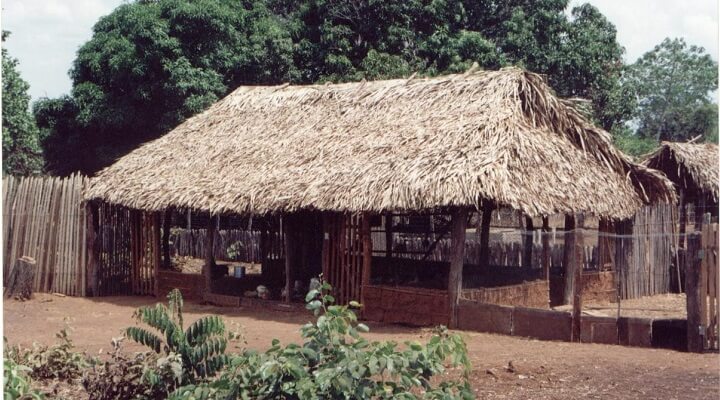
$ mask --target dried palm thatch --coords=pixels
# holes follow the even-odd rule
[[[534,215],[587,211],[614,218],[628,217],[643,203],[674,200],[671,183],[658,173],[636,164],[612,146],[609,134],[594,126],[568,102],[558,99],[541,76],[512,67],[498,71],[476,72],[432,78],[304,86],[242,87],[164,136],[141,146],[98,174],[85,197],[147,210],[160,210],[170,206],[193,208],[218,213],[248,213],[289,212],[304,208],[341,211],[419,210],[450,206],[472,206],[487,198]]]
[[[713,143],[704,143],[700,144],[690,143],[662,142],[661,147],[648,156],[643,163],[647,167],[664,172],[680,189],[687,191],[696,191],[707,196],[717,202],[719,193],[720,169],[719,165],[720,159],[718,145]]]

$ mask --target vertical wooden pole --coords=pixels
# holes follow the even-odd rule
[[[203,267],[203,273],[205,280],[205,293],[208,294],[212,293],[212,270],[215,264],[214,252],[215,236],[216,234],[217,218],[210,215],[208,222],[206,241],[206,246],[205,263]]]
[[[548,217],[543,215],[542,220],[542,235],[541,239],[542,247],[542,261],[543,275],[547,283],[548,287],[548,308],[551,304],[550,293],[550,266],[551,262],[550,245],[550,237]]]
[[[169,243],[171,224],[171,219],[173,212],[173,208],[168,208],[163,212],[162,233],[162,258],[163,260],[162,267],[166,269],[170,269],[172,265],[170,254],[170,247]]]
[[[385,229],[386,255],[387,259],[392,257],[393,235],[393,225],[392,227],[393,222],[392,213],[386,212],[384,216],[385,220]]]
[[[153,292],[155,297],[160,296],[159,289],[159,271],[162,263],[161,250],[161,222],[163,219],[160,212],[155,212],[153,216],[153,245],[154,254],[153,271]],[[166,212],[162,214],[168,214]]]
[[[98,219],[98,207],[96,203],[90,201],[85,203],[86,211],[86,228],[87,232],[85,245],[87,254],[86,261],[87,279],[89,294],[93,296],[98,296],[98,264],[99,258],[97,242]]]
[[[482,205],[481,221],[480,222],[480,246],[478,263],[481,271],[489,271],[489,236],[492,212],[495,210],[496,206],[494,202],[489,200],[483,200]]]
[[[584,214],[576,214],[575,219],[576,226],[573,235],[574,257],[571,258],[572,262],[573,280],[573,313],[572,336],[574,342],[580,342],[583,286],[582,276],[583,266],[584,244],[584,238],[582,230],[584,223]]]
[[[702,335],[703,329],[701,325],[701,294],[700,289],[702,286],[700,280],[701,276],[702,258],[702,245],[699,233],[691,233],[687,235],[686,270],[685,283],[687,307],[687,336],[688,352],[703,352],[703,339]]]
[[[450,306],[450,328],[457,328],[457,309],[462,289],[465,240],[465,233],[466,229],[468,212],[466,208],[458,208],[452,213],[451,244],[452,251],[448,281],[448,299]]]
[[[366,287],[370,285],[371,279],[372,255],[372,241],[370,225],[370,213],[363,213],[361,220],[362,254],[363,259],[362,264],[362,273],[361,296],[361,303],[365,306],[366,302],[365,297],[366,291]],[[363,310],[365,310],[364,306]]]
[[[286,295],[284,300],[287,304],[291,302],[292,292],[293,265],[295,256],[295,231],[294,216],[288,215],[284,219],[283,227],[285,231],[285,293]]]
[[[575,255],[574,240],[575,220],[574,216],[566,213],[565,218],[564,251],[563,258],[565,282],[564,299],[564,304],[572,304],[573,299],[574,267],[574,262],[573,262]]]
[[[523,246],[522,267],[527,268],[531,268],[532,266],[533,236],[533,232],[534,228],[532,218],[527,215],[524,219],[524,234],[522,242]]]

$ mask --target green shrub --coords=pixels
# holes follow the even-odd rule
[[[4,362],[4,399],[11,400],[24,399],[44,399],[45,397],[42,393],[31,388],[31,381],[28,373],[32,370],[28,367],[17,364],[14,360],[8,357],[5,357]]]
[[[165,360],[171,360],[175,355],[179,356],[181,372],[181,380],[183,384],[192,383],[198,380],[213,376],[226,365],[228,359],[225,353],[228,341],[224,323],[218,316],[208,316],[201,318],[183,330],[183,299],[179,290],[175,289],[168,294],[168,307],[162,304],[158,304],[153,307],[143,307],[137,310],[134,315],[140,321],[155,329],[159,334],[154,333],[144,328],[138,327],[128,327],[125,332],[128,338],[148,347],[157,353],[163,352],[166,356]]]
[[[60,339],[58,344],[50,346],[34,343],[32,349],[22,349],[16,346],[12,347],[5,345],[6,353],[5,357],[11,359],[16,363],[25,366],[29,368],[29,374],[33,379],[44,380],[55,379],[67,381],[71,381],[81,377],[83,369],[89,365],[87,358],[85,354],[74,351],[75,347],[69,336],[69,328],[67,327],[56,333],[56,338]]]
[[[329,294],[331,287],[324,282],[321,289],[310,291],[306,297],[307,307],[315,313],[316,321],[302,326],[303,345],[290,344],[283,347],[274,339],[270,349],[263,353],[248,351],[230,358],[230,363],[221,376],[213,381],[181,387],[173,393],[172,399],[256,399],[364,399],[368,398],[391,399],[464,399],[473,397],[467,379],[470,366],[464,341],[458,335],[449,335],[442,326],[426,345],[408,341],[401,350],[395,342],[369,342],[360,335],[369,329],[357,321],[356,314],[347,306],[334,305],[334,298]],[[445,370],[444,364],[448,359],[452,366],[463,367],[463,382],[442,382],[435,388],[430,380]],[[356,302],[350,306],[360,306]]]

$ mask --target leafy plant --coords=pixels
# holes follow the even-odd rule
[[[199,379],[213,376],[226,365],[228,359],[225,353],[228,339],[225,333],[225,324],[219,316],[205,316],[196,321],[183,331],[183,299],[179,290],[175,289],[168,294],[168,307],[160,303],[152,307],[143,307],[137,310],[134,315],[137,320],[146,324],[157,331],[159,335],[141,327],[128,327],[125,332],[128,338],[138,343],[145,345],[157,353],[163,352],[166,356],[166,361],[171,360],[173,355],[178,355],[182,370],[182,383],[192,383]]]
[[[248,351],[230,358],[230,365],[219,378],[211,382],[181,387],[170,397],[174,399],[232,399],[236,398],[295,399],[363,399],[367,398],[392,399],[458,399],[473,398],[467,379],[470,366],[464,341],[458,335],[449,335],[445,327],[440,327],[427,344],[406,341],[401,350],[396,342],[369,342],[360,335],[369,328],[358,321],[352,308],[361,306],[354,302],[347,306],[333,304],[335,300],[330,294],[331,286],[324,282],[319,290],[311,290],[306,297],[307,308],[313,311],[317,319],[301,328],[304,345],[290,344],[283,347],[274,339],[271,348],[263,353]],[[463,367],[463,382],[444,382],[434,388],[431,379],[444,371],[447,359],[454,367]]]
[[[166,398],[180,383],[182,375],[182,366],[180,358],[176,355],[160,358],[153,352],[137,353],[132,357],[125,356],[121,351],[121,343],[123,338],[114,338],[112,342],[113,350],[110,354],[111,359],[103,364],[95,365],[85,374],[82,383],[91,400],[110,400]]]
[[[31,381],[28,374],[31,370],[30,368],[16,363],[13,359],[6,357],[4,360],[4,398],[9,400],[24,399],[43,399],[46,397],[40,392],[31,388]]]
[[[32,378],[41,380],[54,379],[69,381],[81,377],[83,369],[90,365],[85,354],[74,351],[75,347],[69,336],[69,328],[67,327],[56,333],[56,337],[61,341],[59,343],[51,346],[41,345],[34,343],[32,349],[22,349],[16,346],[6,346],[6,358],[10,358],[15,362],[29,368],[29,374]]]

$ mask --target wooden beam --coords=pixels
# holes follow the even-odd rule
[[[371,279],[372,257],[372,240],[370,224],[370,213],[363,213],[361,219],[362,256],[363,257],[362,268],[361,300],[363,306],[362,310],[365,310],[365,306],[366,302],[365,298],[366,290],[366,286],[370,285]]]
[[[532,266],[533,236],[533,232],[534,228],[532,218],[528,216],[525,216],[524,221],[524,235],[522,240],[523,244],[522,267],[527,268],[531,268]]]
[[[452,250],[448,282],[448,297],[450,305],[450,328],[457,328],[457,309],[462,289],[465,242],[465,236],[468,212],[466,208],[458,208],[452,214],[451,245]]]
[[[699,290],[702,286],[700,281],[701,277],[702,259],[702,246],[700,234],[696,233],[689,233],[687,237],[686,269],[685,282],[687,317],[687,339],[688,351],[699,353],[703,351],[704,344],[702,335],[704,328],[701,324],[701,313],[705,310],[701,310],[701,296],[706,295]]]
[[[572,340],[576,342],[580,342],[581,332],[581,321],[582,307],[583,285],[582,275],[583,267],[584,245],[583,225],[584,226],[584,214],[576,214],[575,219],[576,226],[573,235],[574,258],[572,256],[573,286],[573,309]]]
[[[550,295],[550,266],[551,262],[550,245],[550,233],[548,217],[544,216],[542,219],[542,234],[541,238],[542,248],[542,262],[543,274],[544,278],[547,282],[548,286],[548,305],[549,307],[551,302]]]
[[[392,255],[393,238],[392,213],[386,212],[384,215],[385,221],[385,225],[386,257],[391,259]]]
[[[296,228],[293,220],[293,216],[286,215],[283,222],[283,228],[285,232],[285,293],[286,295],[284,300],[287,304],[291,302],[293,285],[292,287],[293,271],[293,265],[296,261],[295,258],[296,254],[295,249],[296,245],[295,228]]]
[[[496,208],[495,202],[488,200],[483,200],[482,205],[480,227],[480,246],[478,263],[481,270],[486,272],[489,268],[489,235],[492,213]]]
[[[162,267],[166,269],[170,269],[172,265],[170,254],[170,247],[169,243],[171,224],[171,217],[173,213],[173,208],[168,208],[163,212],[162,231],[162,261],[163,259]]]
[[[203,273],[205,280],[205,292],[208,294],[212,293],[212,270],[215,264],[214,247],[217,223],[217,218],[211,215],[208,221],[208,225],[206,239],[206,247],[205,262],[203,268]]]
[[[153,262],[153,292],[155,297],[160,296],[159,289],[159,272],[162,263],[161,250],[161,225],[162,217],[161,212],[155,212],[153,215]]]
[[[98,206],[95,202],[89,201],[85,203],[86,215],[86,249],[87,255],[86,260],[87,282],[89,295],[94,296],[98,296],[98,276],[99,270],[98,266],[99,258],[99,242],[97,239],[98,227],[99,223]]]
[[[566,214],[565,217],[564,250],[563,258],[565,282],[564,297],[564,304],[572,304],[573,282],[574,274],[573,263],[573,259],[575,256],[575,251],[573,243],[574,239],[575,219],[572,214]]]

